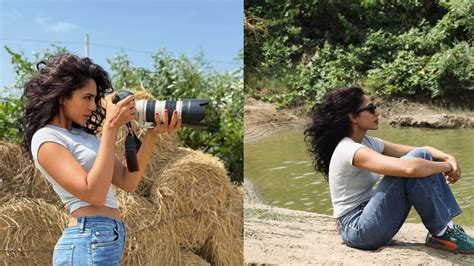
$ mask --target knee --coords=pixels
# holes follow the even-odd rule
[[[385,245],[388,241],[387,242],[383,241],[372,241],[360,242],[356,240],[347,240],[345,241],[344,241],[346,245],[351,247],[363,250],[376,250]]]
[[[345,244],[351,247],[363,250],[376,250],[381,247],[385,245],[391,240],[392,236],[389,236],[385,234],[380,235],[378,234],[355,234],[357,235],[352,234],[348,234],[343,237],[343,242],[344,240]]]
[[[432,160],[432,156],[431,154],[426,148],[422,147],[418,147],[413,149],[406,155],[413,157],[424,158],[422,159],[428,160]]]

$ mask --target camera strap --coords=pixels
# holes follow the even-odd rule
[[[135,172],[139,170],[137,158],[137,153],[141,145],[141,142],[135,134],[130,123],[126,123],[129,130],[128,134],[125,140],[125,156],[127,164],[127,167],[130,172]]]
[[[133,140],[135,141],[136,150],[138,153],[138,151],[141,146],[141,142],[137,136],[136,135],[132,128],[131,124],[130,122],[126,124],[128,129],[129,129],[128,136],[133,136]]]

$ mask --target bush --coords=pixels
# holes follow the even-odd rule
[[[329,90],[335,87],[356,84],[364,86],[380,95],[385,95],[438,97],[447,95],[468,94],[473,86],[472,70],[474,21],[474,1],[383,1],[375,0],[353,1],[310,1],[286,0],[277,4],[270,1],[248,1],[245,5],[245,37],[250,36],[244,43],[246,58],[252,59],[245,62],[245,82],[246,92],[252,96],[274,102],[281,106],[311,105]],[[286,89],[275,96],[274,84]],[[258,94],[272,92],[266,96]]]

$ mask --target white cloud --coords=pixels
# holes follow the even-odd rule
[[[54,21],[50,18],[48,17],[35,17],[34,22],[40,25],[48,32],[70,32],[80,28],[80,26],[76,24],[64,21]]]
[[[80,28],[78,25],[72,23],[66,22],[58,22],[53,24],[52,24],[47,27],[47,31],[52,32],[68,32],[73,31]]]

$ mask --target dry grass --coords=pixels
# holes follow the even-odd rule
[[[160,134],[154,147],[152,157],[136,193],[129,193],[116,189],[116,195],[127,232],[126,249],[122,260],[125,265],[210,265],[243,265],[243,195],[242,190],[231,185],[230,180],[222,163],[212,156],[199,151],[179,147],[176,135]],[[21,154],[20,148],[16,145],[0,142],[0,215],[0,259],[9,265],[26,264],[50,265],[54,246],[66,224],[68,215],[62,208],[62,204],[44,177],[40,175],[31,161]],[[124,159],[124,142],[127,132],[125,126],[119,134],[117,144],[117,153],[120,158]],[[151,98],[144,91],[136,94],[137,99]],[[141,139],[145,133],[144,129],[134,128]]]
[[[33,264],[46,265],[51,264],[52,256],[55,244],[61,235],[68,219],[68,215],[56,206],[48,203],[41,199],[20,199],[22,200],[0,207],[0,243],[0,261],[4,262],[8,265],[29,265]]]
[[[52,187],[36,168],[31,160],[28,159],[21,151],[20,146],[0,141],[0,204],[5,204],[14,200],[14,198],[40,198],[49,203],[57,205],[61,204],[59,198],[53,190]],[[2,199],[2,195],[7,193],[14,196],[11,198],[6,198]]]
[[[186,241],[182,244],[186,248],[194,251],[216,265],[241,265],[243,261],[243,242],[242,193],[230,184],[229,180],[224,167],[216,158],[198,151],[183,148],[179,148],[175,158],[171,160],[162,174],[158,176],[151,193],[151,201],[161,206],[167,220],[175,220],[174,225],[176,232]]]

